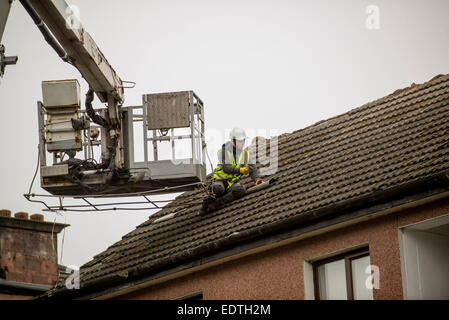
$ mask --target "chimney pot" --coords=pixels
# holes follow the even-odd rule
[[[11,217],[11,211],[9,210],[3,209],[1,210],[0,211],[0,216],[3,217]]]
[[[35,213],[37,214],[33,214],[30,216],[30,220],[42,222],[44,222],[44,216],[41,214]]]
[[[28,220],[28,213],[26,212],[19,212],[15,213],[14,217],[18,219],[21,219]]]

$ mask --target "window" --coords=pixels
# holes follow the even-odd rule
[[[417,300],[427,300],[432,299],[445,300],[449,300],[449,252],[448,248],[449,238],[449,215],[445,215],[416,223],[399,229],[402,275],[404,295],[404,299]]]
[[[316,299],[325,300],[372,300],[373,296],[372,289],[367,288],[366,283],[369,274],[365,273],[367,268],[370,264],[370,261],[368,248],[364,248],[358,250],[349,252],[336,256],[315,262],[313,266],[315,294]]]

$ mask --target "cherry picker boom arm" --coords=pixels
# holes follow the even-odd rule
[[[119,124],[118,117],[118,105],[124,103],[124,95],[123,82],[109,63],[90,35],[83,27],[69,5],[63,0],[19,0],[36,23],[36,16],[42,20],[40,24],[44,23],[48,28],[66,53],[69,61],[75,66],[93,89],[102,103],[108,103],[109,118],[113,126],[118,128]]]
[[[193,91],[183,91],[142,95],[142,106],[124,106],[124,84],[89,34],[79,22],[76,7],[70,6],[63,0],[19,0],[49,45],[53,48],[60,58],[76,67],[90,86],[86,95],[85,110],[81,110],[80,87],[77,79],[42,81],[42,101],[37,102],[39,134],[39,162],[41,187],[55,196],[139,195],[143,192],[166,193],[190,190],[203,183],[206,177],[205,162],[204,104]],[[134,125],[141,128],[143,139],[141,147],[145,156],[137,160],[135,156]],[[0,0],[0,8],[7,8],[0,15],[0,39],[12,0]],[[94,91],[100,101],[107,104],[107,109],[93,109]],[[157,153],[162,143],[168,141],[172,152]],[[0,64],[12,64],[12,59],[4,59],[0,49]],[[46,153],[52,154],[53,164],[47,163]],[[174,144],[181,139],[191,144]],[[24,196],[29,200],[34,195],[30,192]],[[183,154],[177,156],[178,149]],[[166,158],[171,153],[171,158]]]

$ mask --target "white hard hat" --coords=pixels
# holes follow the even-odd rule
[[[244,129],[236,127],[237,128],[233,128],[230,133],[229,136],[230,139],[243,140],[246,138],[246,134]]]

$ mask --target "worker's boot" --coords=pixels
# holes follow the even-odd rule
[[[215,199],[208,204],[208,212],[211,212],[216,210],[220,208],[224,203],[222,198],[218,198],[216,199]]]
[[[227,203],[229,203],[243,196],[242,189],[244,193],[244,188],[239,185],[234,186],[229,190],[222,196],[209,203],[208,204],[208,212],[214,211],[217,210],[223,206]]]
[[[208,204],[206,200],[207,199],[204,199],[201,207],[199,213],[199,215],[205,215],[208,211]]]
[[[205,199],[204,198],[200,211],[200,215],[203,215],[216,210],[224,204],[222,198],[219,198],[209,197]]]
[[[203,215],[213,210],[210,209],[210,208],[212,204],[216,201],[215,197],[209,196],[205,198],[204,197],[202,205],[200,209],[200,215]]]

